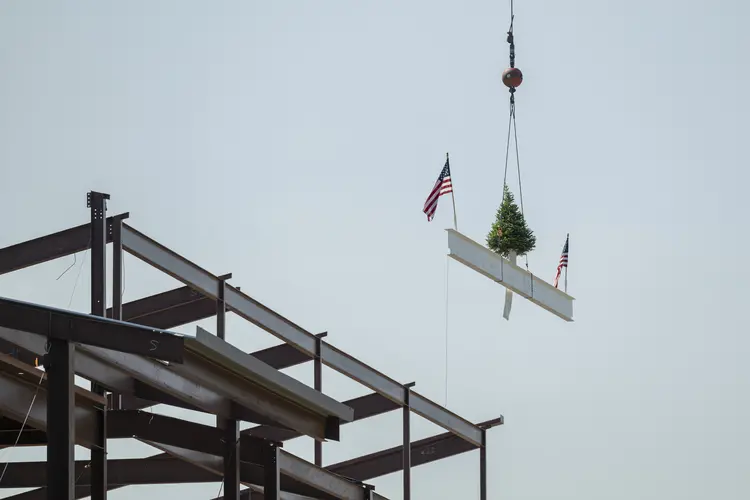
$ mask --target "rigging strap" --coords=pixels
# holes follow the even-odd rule
[[[511,135],[511,125],[513,130],[513,136],[515,147],[517,170],[519,190],[519,201],[521,213],[524,216],[524,209],[519,150],[517,136],[516,114],[515,95],[515,88],[510,86],[509,113],[508,133],[507,136],[505,162],[503,181],[503,194],[507,185],[507,177]],[[511,19],[507,40],[510,46],[510,67],[515,68],[515,47],[513,31],[514,19],[514,2],[511,0],[510,4],[511,12]],[[525,262],[527,270],[529,269],[528,260],[528,255],[525,255]]]

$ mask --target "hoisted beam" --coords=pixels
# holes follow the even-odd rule
[[[453,229],[447,229],[448,234],[449,256],[468,267],[502,285],[561,318],[567,321],[573,321],[573,302],[574,298],[500,256]]]

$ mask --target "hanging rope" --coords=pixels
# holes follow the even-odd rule
[[[10,449],[11,451],[17,447],[26,426],[28,419],[33,407],[46,372],[42,371],[40,378],[38,382],[33,396],[30,404],[20,428],[19,432],[13,445]],[[7,460],[1,473],[0,474],[0,483],[1,483],[6,473],[8,466],[10,462]]]
[[[519,198],[521,214],[524,215],[524,209],[522,185],[519,148],[517,135],[516,112],[515,94],[517,85],[521,83],[522,77],[519,70],[515,70],[515,50],[514,27],[514,0],[510,1],[511,18],[510,25],[507,34],[507,41],[509,44],[509,59],[510,67],[513,71],[504,76],[517,79],[517,83],[505,83],[509,88],[510,95],[509,100],[509,118],[506,148],[505,163],[503,181],[503,194],[507,186],[507,177],[511,137],[511,126],[513,131],[513,138],[515,146],[516,160],[519,191]],[[525,255],[525,262],[527,270],[529,269],[528,259],[528,255]]]
[[[449,317],[449,274],[450,256],[446,255],[446,264],[445,287],[445,401],[444,406],[448,408],[448,370],[449,366],[448,362],[449,358],[449,339],[448,335],[449,329],[449,325],[448,321]]]

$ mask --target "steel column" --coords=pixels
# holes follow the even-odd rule
[[[111,197],[107,194],[92,191],[87,194],[87,205],[90,209],[91,225],[91,315],[105,317],[106,311],[106,255],[107,235],[106,202]],[[106,456],[107,452],[106,421],[106,413],[104,409],[98,419],[96,432],[97,436],[96,440],[98,446],[91,449],[91,500],[107,500],[107,471]],[[105,395],[106,391],[96,383],[92,383],[92,392],[101,395]]]
[[[480,448],[480,500],[487,500],[487,464],[486,441],[486,431],[484,428],[482,431],[482,444]]]
[[[122,320],[123,280],[123,261],[124,255],[122,245],[122,216],[117,216],[112,218],[111,231],[111,236],[113,248],[113,277],[112,292],[113,303],[111,311],[111,319]]]
[[[402,410],[403,414],[403,434],[402,457],[403,479],[403,500],[411,500],[411,449],[410,426],[410,417],[411,413],[410,400],[411,387],[415,386],[415,381],[404,385],[404,405]]]
[[[49,339],[49,351],[44,358],[48,381],[47,430],[48,439],[47,454],[47,500],[74,500],[74,441],[75,431],[74,408],[74,374],[73,367],[74,345],[66,340]]]
[[[113,268],[112,291],[113,304],[110,318],[118,320],[122,320],[123,279],[123,259],[124,257],[122,245],[122,220],[128,215],[121,215],[112,218],[109,229],[113,250]],[[117,393],[112,393],[110,399],[110,407],[113,409],[122,409],[122,395]]]
[[[232,419],[225,419],[217,416],[217,426],[223,430],[223,441],[224,447],[223,451],[224,487],[224,498],[228,500],[239,500],[240,496],[240,434],[239,421]],[[223,340],[226,336],[226,304],[224,298],[224,293],[226,285],[225,281],[231,278],[231,273],[221,277],[216,303],[217,309],[217,336]]]
[[[217,336],[223,340],[225,339],[226,331],[226,303],[224,298],[226,286],[226,281],[232,277],[231,273],[220,277],[219,283],[218,294],[216,301],[217,311]]]
[[[91,191],[87,195],[87,204],[91,212],[91,231],[90,235],[91,243],[91,315],[104,317],[106,310],[106,255],[107,233],[106,208],[106,201],[110,195]]]
[[[279,450],[277,446],[270,444],[264,447],[263,453],[264,479],[264,500],[280,500],[280,480],[279,457]]]
[[[317,335],[315,358],[314,359],[314,389],[317,391],[322,392],[322,365],[321,354],[322,338],[327,337],[327,332],[322,333]],[[314,461],[315,465],[321,467],[322,465],[322,441],[316,440],[314,442]]]

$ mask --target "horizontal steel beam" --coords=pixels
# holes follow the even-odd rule
[[[186,347],[190,352],[219,364],[222,368],[261,384],[280,395],[300,405],[326,415],[350,422],[353,418],[353,410],[340,402],[277,370],[220,338],[199,327],[196,337],[186,339]]]
[[[75,373],[118,393],[133,394],[135,390],[135,380],[155,388],[205,412],[230,418],[233,414],[232,401],[222,394],[191,379],[186,378],[176,373],[168,366],[158,361],[143,357],[91,346],[77,346],[74,361]],[[39,355],[44,353],[45,337],[0,327],[0,338],[13,343]]]
[[[573,322],[573,304],[574,298],[556,287],[515,264],[515,260],[509,260],[453,229],[446,229],[448,234],[449,256],[455,260],[498,283],[568,322]]]
[[[332,473],[358,481],[366,481],[400,471],[402,467],[401,455],[403,450],[402,445],[329,466],[325,468]],[[190,465],[175,461],[176,465],[165,460],[165,455],[157,458],[126,461],[110,460],[110,467],[131,467],[129,484],[155,484],[168,482],[160,479],[150,480],[153,476],[147,469],[152,462],[165,470],[170,483],[201,482],[191,474]],[[461,454],[478,448],[450,433],[444,433],[411,443],[412,457],[412,466],[418,466]],[[24,464],[25,470],[16,474],[13,463],[9,468],[3,487],[32,487],[40,485],[40,480],[35,477],[37,472],[42,470],[44,462],[33,464]],[[484,430],[503,424],[503,419],[499,418],[478,424]],[[218,458],[216,459],[217,475],[221,469]],[[248,490],[242,494],[246,500],[250,498]],[[288,464],[286,470],[293,471],[295,466]],[[176,472],[181,468],[185,469],[182,474]],[[218,448],[213,455],[220,455]],[[119,468],[117,477],[122,477]],[[113,465],[119,461],[122,465]],[[145,471],[139,475],[136,471]],[[120,483],[110,481],[114,485]]]
[[[327,469],[340,475],[362,481],[369,480],[403,470],[402,454],[404,446],[397,446],[392,448],[353,459],[328,466]],[[480,448],[450,433],[444,433],[411,443],[411,467],[422,465]],[[488,429],[503,423],[503,417],[478,424],[481,428]]]
[[[286,492],[321,499],[336,499],[359,500],[364,499],[365,486],[334,474],[301,459],[279,448],[278,453],[278,465],[281,476],[281,489]],[[160,445],[156,443],[147,443],[164,451],[168,454],[178,459],[215,472],[220,476],[223,466],[221,457],[172,446]],[[242,483],[249,486],[263,484],[263,470],[259,465],[241,461],[240,472]]]
[[[36,366],[38,360],[38,356],[22,348],[4,340],[0,339],[0,353],[7,354],[31,366]]]
[[[116,438],[133,438],[192,450],[219,456],[223,455],[224,437],[222,430],[216,427],[147,412],[127,410],[110,410],[107,415],[108,421],[107,437],[111,439]],[[261,447],[267,444],[266,440],[249,435],[240,435],[240,460],[258,464],[262,462]]]
[[[167,330],[214,316],[216,312],[216,301],[206,297],[200,293],[186,286],[178,288],[123,304],[122,309],[122,319],[128,322]],[[112,309],[108,308],[106,313],[107,317],[112,318]]]
[[[7,355],[0,354],[0,410],[0,414],[18,422],[24,422],[31,428],[43,431],[47,429],[47,380],[46,373],[40,370],[29,366]],[[74,412],[75,424],[75,443],[88,448],[96,445],[97,441],[94,431],[98,416],[98,412],[102,410],[106,403],[105,399],[81,388],[76,387],[74,392],[75,408]]]
[[[129,226],[123,223],[123,248],[133,255],[189,286],[214,299],[218,298],[220,282],[219,278]],[[227,285],[224,296],[225,302],[235,313],[312,357],[318,341],[314,335],[231,286]],[[325,342],[321,342],[321,361],[328,366],[374,390],[401,405],[405,405],[403,388],[401,384],[353,357]],[[413,391],[410,395],[410,406],[414,412],[456,434],[476,445],[481,445],[481,430],[466,420]]]
[[[11,419],[0,416],[0,448],[3,448],[16,445],[19,446],[28,446],[45,445],[47,442],[46,433],[28,426],[21,429],[21,423],[15,421]]]
[[[286,427],[275,420],[276,415],[286,415],[287,420],[296,415],[307,415],[303,409],[289,403],[279,403],[272,405],[272,400],[267,397],[259,399],[256,385],[249,389],[246,382],[226,383],[224,374],[217,372],[216,366],[190,355],[190,360],[180,373],[175,370],[182,365],[167,366],[157,361],[134,355],[91,346],[78,346],[74,360],[76,373],[117,393],[135,396],[221,416],[280,427]],[[42,336],[0,327],[0,339],[18,346],[39,357],[44,353],[45,340]],[[329,436],[333,439],[338,437],[338,420],[334,422],[320,415],[312,420],[296,417],[297,431],[320,438]],[[316,422],[311,428],[309,422]],[[350,413],[354,412],[343,405]]]
[[[0,326],[25,332],[68,341],[146,356],[176,363],[182,363],[184,341],[182,336],[173,333],[124,322],[54,308],[0,297]]]
[[[397,404],[377,393],[367,395],[342,402],[354,410],[354,421],[358,421],[395,410],[400,407]],[[300,437],[300,433],[291,430],[283,429],[266,425],[261,425],[244,430],[242,434],[247,434],[275,441],[284,441]]]
[[[397,404],[379,394],[375,393],[343,402],[354,410],[354,421],[361,420],[392,411],[400,407]],[[294,431],[287,431],[266,426],[258,426],[243,431],[242,435],[251,435],[273,441],[284,441],[298,437],[301,435]],[[29,492],[13,496],[11,500],[45,500],[45,489],[41,488]],[[89,490],[85,488],[76,488],[76,498],[86,498],[89,494]],[[127,484],[115,484],[110,481],[109,490],[117,489]],[[157,459],[170,459],[167,454],[163,453],[150,458]],[[380,496],[372,492],[374,499]],[[191,480],[195,476],[186,474]],[[142,484],[136,482],[128,484]],[[382,467],[376,464],[377,469]],[[169,481],[177,483],[181,481]]]
[[[358,481],[367,481],[403,470],[403,446],[397,446],[392,448],[328,466],[327,470],[344,477],[348,477]],[[449,432],[416,441],[411,443],[411,467],[427,464],[480,448]],[[482,429],[488,429],[503,423],[503,417],[478,424]],[[257,500],[251,491],[246,490],[241,493],[241,500]],[[212,500],[223,500],[223,497],[217,497]],[[373,498],[381,497],[373,492]]]
[[[185,477],[190,478],[190,483],[214,482],[218,480],[216,475],[194,465],[176,460],[168,455],[157,458],[127,459],[108,459],[108,485],[114,486],[168,484],[176,484],[185,483]],[[6,474],[0,487],[5,488],[35,488],[46,484],[46,475],[47,471],[46,462],[12,462],[7,464]],[[88,486],[90,482],[89,460],[78,460],[75,465],[75,475],[78,479],[77,486]],[[46,487],[42,487],[40,491],[46,491]]]
[[[90,235],[91,227],[89,223],[38,238],[0,249],[0,275],[73,254],[90,248]],[[107,218],[107,226],[110,227],[113,218],[127,219],[130,214],[126,213]],[[111,242],[111,232],[107,231],[107,243]]]
[[[339,419],[350,420],[354,411],[332,399],[324,404],[335,402],[336,406],[343,414],[325,414],[304,408],[276,392],[282,379],[278,377],[272,381],[272,389],[263,387],[263,373],[255,372],[253,383],[247,380],[248,375],[229,377],[225,367],[228,359],[209,346],[203,346],[198,339],[188,338],[192,350],[199,344],[213,357],[207,358],[192,351],[185,351],[184,364],[168,366],[160,362],[143,357],[92,346],[78,346],[74,360],[76,373],[119,393],[132,394],[136,393],[135,380],[169,395],[203,411],[226,418],[245,419],[250,421],[271,422],[319,439],[337,439]],[[44,352],[44,337],[0,327],[0,337],[33,352],[40,354]],[[211,342],[224,342],[209,334],[203,334]]]

